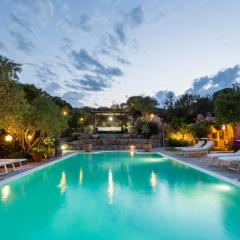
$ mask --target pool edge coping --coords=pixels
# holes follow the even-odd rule
[[[240,182],[225,176],[223,176],[210,170],[205,169],[203,168],[190,163],[184,162],[184,161],[168,155],[160,152],[151,152],[160,155],[169,159],[177,162],[181,164],[191,168],[199,171],[204,173],[208,175],[224,181],[233,185],[237,187],[240,187]]]
[[[216,178],[224,181],[233,185],[237,187],[240,187],[240,182],[237,182],[237,181],[221,175],[212,171],[203,168],[190,163],[185,162],[181,160],[163,153],[157,151],[149,152],[149,153],[141,151],[135,151],[135,153],[140,154],[156,154],[164,157],[174,161],[191,168]],[[0,182],[0,187],[13,182],[21,178],[30,174],[41,170],[45,168],[61,162],[65,160],[70,157],[71,157],[80,153],[83,154],[90,154],[85,152],[79,151],[75,151],[67,155],[61,157],[53,161],[25,171],[16,175],[5,179],[1,181]],[[130,152],[127,150],[106,150],[104,151],[92,151],[91,153],[99,153],[118,152]]]

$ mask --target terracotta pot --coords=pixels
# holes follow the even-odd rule
[[[146,143],[145,142],[144,147],[145,152],[151,152],[152,150],[152,144],[150,143]]]
[[[85,144],[85,151],[87,152],[91,152],[93,148],[92,144]]]
[[[48,153],[47,158],[51,158],[55,156],[55,151],[56,153],[55,148],[50,148],[48,151]]]
[[[42,161],[43,157],[43,155],[41,154],[36,154],[32,155],[32,157],[33,161],[38,162]]]

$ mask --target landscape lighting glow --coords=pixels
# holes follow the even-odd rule
[[[5,141],[10,142],[14,139],[13,138],[11,135],[6,135],[5,137]]]

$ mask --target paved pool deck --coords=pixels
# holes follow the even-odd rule
[[[208,160],[205,156],[197,157],[186,157],[179,154],[177,152],[171,151],[166,150],[162,148],[157,148],[152,150],[154,151],[152,152],[157,152],[177,159],[188,164],[191,164],[203,169],[219,175],[230,179],[238,183],[240,183],[240,173],[237,172],[232,170],[228,170],[225,166],[218,167],[210,164],[209,159]],[[0,175],[0,182],[11,177],[16,176],[23,173],[27,171],[29,171],[35,168],[55,161],[57,161],[62,157],[58,157],[50,159],[41,161],[42,162],[29,162],[24,164],[22,169],[17,170],[14,172],[10,169],[9,173],[8,174]],[[72,153],[73,152],[66,152],[65,156]]]
[[[183,162],[194,165],[198,167],[203,169],[228,178],[237,182],[240,182],[239,180],[240,178],[240,172],[239,172],[232,170],[227,169],[227,165],[218,167],[214,165],[210,164],[210,159],[209,159],[205,156],[192,157],[187,157],[182,155],[177,152],[173,151],[169,151],[162,148],[157,148],[159,149],[155,149],[155,151],[160,153],[164,154],[182,161]]]

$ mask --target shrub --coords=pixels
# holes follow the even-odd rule
[[[191,145],[192,145],[194,141],[194,137],[191,132],[189,132],[187,128],[183,128],[176,131],[171,131],[167,134],[168,138],[168,142],[169,146],[176,147]]]
[[[146,137],[147,138],[149,138],[154,135],[158,135],[160,132],[160,126],[158,122],[152,121],[139,121],[137,124],[137,133]]]
[[[205,122],[197,124],[191,126],[189,129],[191,133],[192,133],[194,137],[199,138],[207,138],[210,131],[210,126],[208,122]]]
[[[38,155],[39,154],[45,156],[48,154],[48,148],[43,146],[38,146],[40,147],[34,147],[32,150],[31,154],[33,155],[37,154]]]
[[[169,138],[168,141],[168,145],[171,147],[179,147],[186,146],[190,145],[191,142],[188,141],[183,139],[177,139]]]

